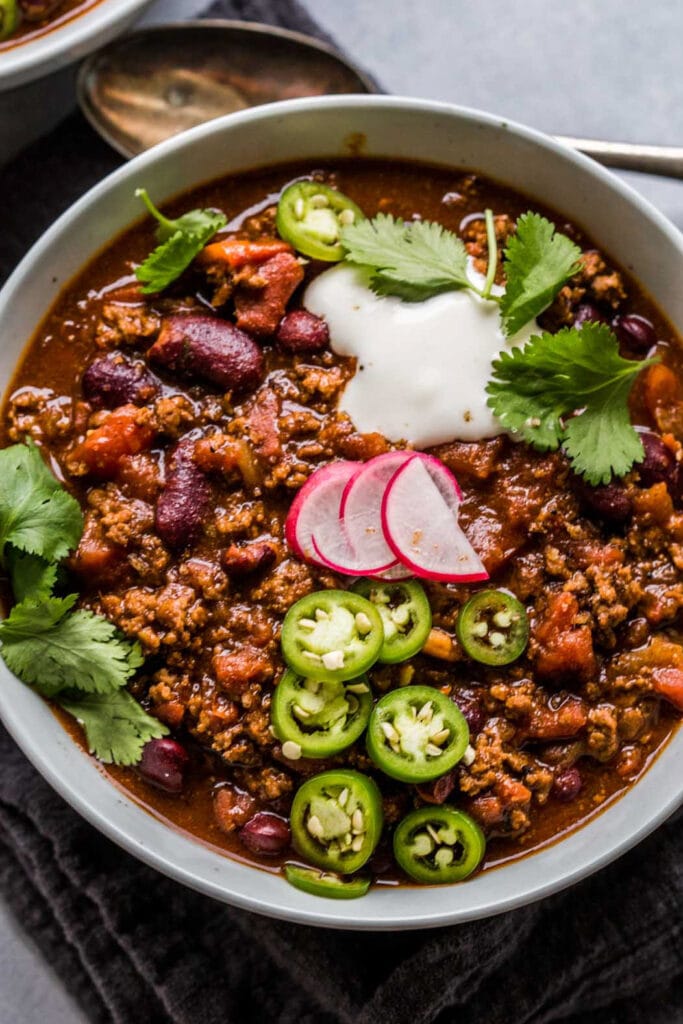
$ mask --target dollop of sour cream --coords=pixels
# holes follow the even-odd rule
[[[319,275],[308,287],[304,296],[304,308],[325,319],[330,329],[331,348],[339,355],[356,357],[356,371],[340,398],[339,407],[349,415],[357,430],[363,433],[376,431],[393,441],[405,440],[421,448],[456,439],[474,442],[506,432],[488,406],[485,389],[491,374],[491,363],[500,351],[524,344],[538,328],[534,321],[511,339],[506,339],[502,330],[498,304],[483,299],[468,289],[444,293],[421,302],[405,302],[394,296],[377,296],[370,288],[367,272],[347,264],[339,264]],[[478,283],[481,277],[469,270]]]

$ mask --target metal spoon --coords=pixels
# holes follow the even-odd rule
[[[121,154],[129,158],[188,128],[227,113],[280,99],[331,94],[378,92],[372,79],[326,44],[302,34],[261,24],[224,20],[201,20],[154,27],[120,38],[83,62],[78,79],[79,106],[95,129]],[[557,136],[558,140],[608,166],[683,179],[683,148],[612,142]]]
[[[113,42],[86,60],[80,69],[77,86],[78,98],[83,113],[104,139],[126,157],[131,157],[184,130],[224,114],[278,100],[330,94],[366,93],[378,91],[370,78],[326,44],[303,34],[266,25],[225,20],[202,20],[154,27],[136,32]]]

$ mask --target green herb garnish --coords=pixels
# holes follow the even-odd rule
[[[83,723],[91,752],[104,761],[131,764],[139,758],[145,740],[169,732],[164,725],[147,714],[123,688],[143,661],[139,646],[121,637],[112,622],[85,609],[73,610],[79,595],[54,596],[60,570],[57,562],[78,545],[83,527],[80,507],[51,474],[34,443],[16,445],[0,451],[0,470],[6,483],[0,497],[0,541],[3,564],[9,574],[16,603],[7,618],[0,622],[0,651],[8,668],[44,697],[54,699]]]
[[[504,330],[507,336],[511,337],[548,307],[559,290],[580,268],[579,258],[582,252],[568,237],[557,232],[550,221],[536,213],[527,212],[518,219],[515,233],[510,237],[505,250],[506,287],[500,303]]]
[[[145,189],[137,189],[135,195],[141,199],[149,212],[158,222],[157,237],[161,244],[135,270],[136,277],[143,285],[141,291],[145,294],[160,292],[180,276],[207,243],[226,223],[226,216],[219,211],[195,209],[174,220],[168,219],[155,207]]]
[[[467,275],[467,249],[460,238],[437,223],[428,221],[405,222],[386,213],[345,226],[341,234],[341,243],[346,252],[345,260],[372,270],[370,285],[377,294],[398,296],[405,301],[421,301],[445,291],[468,288],[482,297],[500,303],[503,328],[507,336],[512,336],[544,310],[567,280],[578,271],[580,250],[569,238],[557,232],[551,222],[537,214],[529,212],[519,218],[516,232],[510,239],[505,250],[506,287],[502,295],[491,295],[497,267],[497,247],[493,212],[487,209],[485,215],[489,261],[484,285],[480,289]]]
[[[377,294],[398,296],[406,301],[421,301],[442,292],[467,287],[479,291],[467,276],[467,252],[461,239],[435,222],[425,221],[406,222],[389,214],[380,214],[370,220],[362,220],[344,227],[341,233],[341,243],[345,250],[347,261],[372,270],[371,287]]]
[[[575,470],[593,485],[607,483],[613,476],[623,476],[643,455],[643,445],[629,418],[628,396],[637,375],[655,360],[630,361],[620,356],[616,337],[606,325],[587,323],[581,329],[566,328],[553,335],[548,333],[532,337],[524,347],[501,353],[493,363],[493,377],[487,387],[488,404],[503,425],[539,450],[550,450],[563,446]]]
[[[77,501],[60,485],[45,464],[36,445],[31,442],[11,446],[0,451],[0,477],[2,484],[0,491],[0,563],[4,564],[6,546],[11,545],[18,550],[39,556],[49,562],[58,561],[77,545],[83,528],[82,513]]]
[[[138,702],[123,688],[106,693],[80,694],[76,692],[69,692],[60,697],[59,702],[66,711],[75,717],[84,729],[90,752],[103,762],[124,765],[135,765],[140,759],[144,745],[150,740],[167,734],[168,730],[159,720],[147,714]]]
[[[14,597],[16,603],[22,602],[29,597],[38,600],[50,597],[55,587],[59,570],[56,564],[48,562],[37,556],[24,553],[10,547],[6,559]]]
[[[0,641],[3,657],[9,669],[47,698],[51,698],[67,687],[90,693],[106,693],[123,686],[143,661],[139,647],[119,638],[115,626],[106,619],[86,610],[71,611],[78,599],[78,594],[71,594],[63,598],[51,597],[37,601],[29,598],[14,606],[9,616],[0,623]]]

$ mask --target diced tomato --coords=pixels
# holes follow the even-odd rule
[[[661,362],[648,368],[646,372],[643,384],[645,401],[651,414],[654,415],[658,406],[671,404],[682,401],[683,397],[680,384],[675,372]]]
[[[655,692],[666,699],[675,706],[678,710],[683,711],[683,670],[676,668],[657,668],[653,674],[653,685]]]
[[[576,697],[570,697],[559,707],[555,709],[548,707],[534,707],[531,713],[528,727],[525,731],[525,735],[529,738],[547,741],[573,738],[588,723],[588,714],[583,701]]]
[[[574,625],[579,608],[575,595],[565,592],[550,594],[545,614],[535,629],[535,636],[538,646],[535,662],[537,674],[544,678],[562,678],[568,676],[576,676],[583,681],[589,680],[595,673],[597,669],[590,628],[585,625]]]
[[[73,571],[88,579],[99,578],[112,572],[121,563],[123,552],[121,548],[111,543],[99,535],[99,531],[90,519],[86,524],[84,532],[77,549],[70,560],[70,565]]]
[[[201,265],[209,265],[222,264],[228,266],[232,271],[248,265],[260,265],[279,253],[293,252],[291,245],[283,240],[274,238],[265,238],[253,241],[237,238],[227,238],[220,241],[211,243],[204,248],[197,258],[197,262]]]
[[[124,405],[113,411],[104,423],[85,438],[83,442],[73,453],[74,459],[85,464],[89,473],[106,479],[117,476],[121,461],[126,456],[135,455],[150,448],[155,435],[154,431],[144,418],[145,411],[133,405]]]
[[[179,728],[182,723],[184,717],[185,711],[184,705],[178,700],[171,700],[155,705],[154,710],[154,716],[172,728]]]
[[[274,334],[285,312],[288,301],[303,279],[304,274],[301,265],[291,252],[280,252],[259,266],[258,271],[247,280],[240,282],[235,289],[234,298],[237,327],[259,337],[268,336]]]
[[[238,651],[217,653],[213,658],[213,668],[218,685],[231,697],[236,699],[240,697],[255,684],[259,684],[272,677],[273,673],[273,667],[268,657],[259,651],[249,646],[245,646]]]

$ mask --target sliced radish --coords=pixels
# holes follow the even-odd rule
[[[443,462],[434,456],[423,453],[418,453],[418,457],[422,460],[424,467],[429,473],[446,502],[453,511],[457,515],[463,497],[461,488],[456,478]]]
[[[343,524],[339,518],[339,505],[338,503],[333,517],[320,519],[316,524],[312,538],[312,542],[315,559],[324,566],[340,574],[355,576],[368,575],[368,571],[363,561],[358,557],[350,544],[343,528]],[[340,491],[338,500],[342,500]]]
[[[381,506],[386,487],[398,469],[416,455],[410,452],[400,451],[383,454],[370,460],[346,483],[340,505],[340,516],[347,538],[359,561],[365,565],[364,575],[381,574],[393,567],[396,561],[396,556],[384,537],[381,515]]]
[[[339,508],[342,493],[347,482],[358,470],[358,464],[350,461],[337,461],[329,464],[314,472],[298,492],[290,508],[285,525],[285,539],[292,550],[301,560],[318,561],[312,542],[313,531],[322,522],[338,522]]]
[[[374,578],[397,582],[413,578],[415,573],[398,560],[394,564],[385,570],[374,574]]]
[[[385,536],[396,557],[417,575],[440,581],[465,582],[484,580],[488,578],[487,572],[458,523],[452,510],[421,458],[408,461],[396,472],[386,489],[382,505],[382,523]]]

